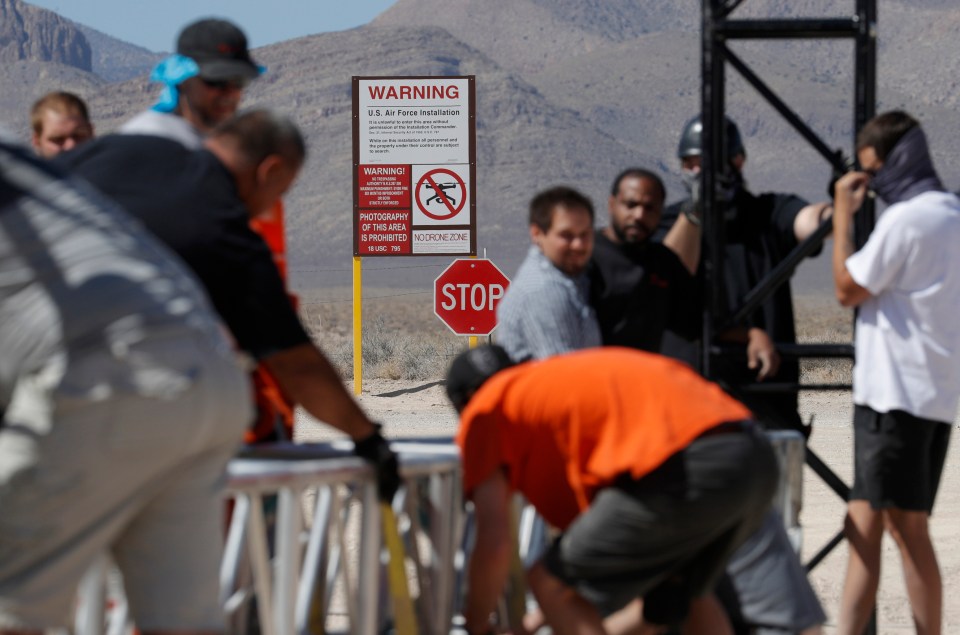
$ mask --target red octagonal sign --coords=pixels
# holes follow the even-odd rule
[[[503,296],[509,284],[508,278],[489,259],[456,259],[434,282],[434,312],[454,333],[462,335],[489,335],[496,327],[496,307]]]

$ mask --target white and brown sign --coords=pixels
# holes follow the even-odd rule
[[[354,256],[421,255],[476,255],[475,174],[475,109],[474,76],[460,77],[353,77],[354,141]]]

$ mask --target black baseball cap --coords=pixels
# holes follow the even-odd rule
[[[200,78],[214,80],[224,80],[236,78],[254,79],[260,75],[262,69],[251,59],[246,36],[234,23],[225,20],[209,18],[197,21],[185,27],[181,32],[177,41],[177,53],[193,59],[199,67]]]
[[[463,410],[475,392],[491,377],[498,372],[515,364],[502,347],[495,345],[484,345],[469,350],[456,357],[451,364],[446,378],[446,391],[448,397],[458,412]]]

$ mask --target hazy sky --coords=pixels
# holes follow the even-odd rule
[[[247,34],[251,47],[257,47],[313,33],[342,30],[365,24],[397,0],[98,0],[29,0],[29,4],[51,9],[72,20],[122,40],[157,52],[174,50],[175,38],[181,27],[198,18],[212,16],[225,17],[238,24]]]

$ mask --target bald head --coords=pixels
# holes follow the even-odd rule
[[[289,119],[268,110],[259,109],[244,112],[218,125],[211,133],[205,142],[205,147],[215,154],[234,176],[240,196],[246,204],[253,217],[269,210],[290,186],[304,163],[306,152],[304,140],[297,126]]]
[[[299,168],[306,156],[305,142],[297,126],[288,118],[266,109],[258,109],[243,112],[216,126],[210,134],[208,139],[216,143],[229,145],[233,147],[239,158],[250,164],[258,164],[269,155],[277,155]]]

